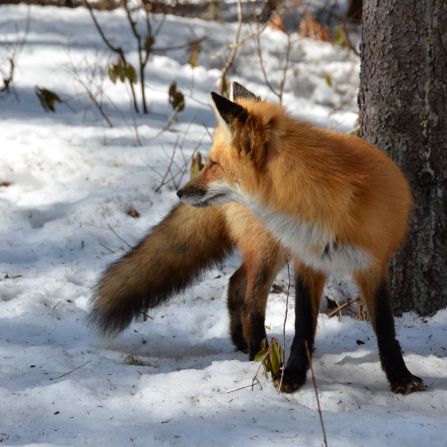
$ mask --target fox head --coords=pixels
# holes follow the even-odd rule
[[[258,97],[237,83],[233,83],[230,100],[213,92],[211,96],[218,122],[209,156],[204,167],[196,177],[192,179],[177,192],[178,197],[184,202],[197,207],[202,207],[232,202],[245,202],[247,198],[255,194],[259,189],[260,177],[264,177],[262,182],[265,187],[265,170],[268,160],[274,155],[275,125],[277,118],[277,106],[262,102]]]

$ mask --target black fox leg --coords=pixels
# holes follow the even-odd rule
[[[362,294],[366,302],[372,323],[377,336],[379,352],[382,367],[390,383],[392,392],[406,394],[425,389],[423,382],[420,378],[413,375],[407,368],[404,361],[399,343],[396,339],[394,320],[391,305],[391,298],[387,279],[384,277],[377,278],[370,274],[360,275],[358,281]]]
[[[242,315],[242,324],[244,337],[247,342],[249,357],[252,361],[261,348],[262,342],[266,338],[265,323],[265,314],[268,297],[269,292],[273,282],[279,271],[285,265],[286,259],[284,252],[277,243],[270,243],[268,247],[268,251],[256,249],[256,252],[247,252],[245,257],[246,261],[244,264],[246,269],[247,277],[247,285],[245,293],[244,304]]]
[[[298,389],[305,383],[307,371],[309,367],[309,361],[308,356],[312,355],[313,346],[320,301],[324,285],[326,279],[325,275],[303,266],[297,263],[296,270],[296,289],[295,312],[295,335],[292,344],[289,358],[285,367],[281,390],[285,392],[292,392]],[[274,379],[276,386],[280,386],[281,372]]]
[[[244,352],[248,352],[248,346],[243,334],[242,321],[242,315],[247,285],[247,277],[244,263],[230,278],[228,289],[228,301],[227,301],[230,319],[230,332],[233,343],[237,349]]]
[[[253,361],[256,355],[260,350],[263,340],[267,338],[265,327],[265,313],[268,295],[273,279],[271,279],[272,274],[270,264],[261,264],[256,266],[257,268],[252,270],[249,275],[242,321],[243,321],[243,332],[248,344],[249,359]]]

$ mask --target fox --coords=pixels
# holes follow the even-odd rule
[[[239,84],[233,82],[230,100],[215,93],[211,94],[218,123],[207,162],[201,172],[176,193],[182,201],[138,244],[105,271],[98,283],[92,299],[90,318],[103,333],[118,333],[146,310],[158,305],[189,285],[206,269],[219,262],[237,247],[243,253],[243,263],[229,279],[227,304],[230,315],[230,334],[236,348],[248,353],[252,361],[266,337],[264,321],[269,290],[277,274],[289,260],[293,261],[295,277],[295,332],[287,363],[283,367],[283,377],[274,376],[274,384],[284,392],[294,392],[304,384],[314,343],[319,305],[326,279],[332,273],[350,274],[358,286],[376,332],[381,363],[393,392],[405,394],[425,389],[424,381],[407,370],[396,336],[390,301],[387,267],[390,258],[404,240],[412,204],[410,188],[399,168],[381,151],[361,139],[334,131],[321,129],[291,117],[282,106],[262,100]]]
[[[283,392],[292,392],[304,385],[313,347],[321,296],[328,276],[332,274],[349,275],[357,285],[367,308],[377,339],[380,361],[393,392],[405,394],[425,389],[424,381],[409,371],[404,361],[399,343],[396,338],[387,267],[392,256],[403,242],[407,232],[413,201],[409,184],[398,166],[382,151],[358,137],[331,130],[321,129],[293,117],[279,104],[261,100],[253,94],[231,100],[212,91],[211,96],[218,122],[207,161],[201,172],[176,192],[182,202],[198,208],[209,208],[217,205],[240,204],[252,213],[289,254],[293,261],[295,277],[295,332],[282,379],[274,378],[276,386],[281,386]]]

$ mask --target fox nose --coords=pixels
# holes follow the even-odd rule
[[[176,195],[180,198],[184,195],[184,191],[183,189],[179,189],[176,194],[178,194]]]

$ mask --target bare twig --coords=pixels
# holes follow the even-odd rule
[[[258,379],[256,377],[252,380],[255,380],[256,378],[256,383],[248,385],[235,389],[228,391],[227,390],[227,394],[231,393],[245,389],[250,388],[253,390],[253,386],[257,384],[260,386],[260,387],[262,391],[262,386]]]
[[[201,122],[202,126],[203,126],[207,133],[211,141],[213,141],[213,136],[206,125],[202,120]]]
[[[183,133],[183,138],[179,144],[179,138],[177,138],[174,147],[174,152],[169,156],[165,153],[169,157],[170,161],[167,170],[163,176],[159,175],[151,166],[150,168],[162,178],[161,184],[157,187],[156,191],[160,191],[161,187],[171,183],[175,189],[179,189],[178,188],[182,181],[184,176],[187,172],[191,161],[192,156],[188,158],[185,155],[183,149],[186,139],[186,137],[192,124],[193,124],[194,120],[191,120],[188,126]],[[183,161],[181,165],[179,165],[174,157],[175,151],[178,147]],[[193,151],[193,155],[203,142],[204,135],[199,141]],[[175,165],[176,171],[172,171]],[[170,177],[168,180],[168,175]]]
[[[339,306],[334,310],[327,314],[328,318],[332,317],[338,313],[342,310],[354,303],[358,301],[359,301],[360,298],[358,296],[357,298],[351,299]]]
[[[289,261],[290,260],[286,259],[287,263],[288,281],[287,293],[286,298],[286,306],[283,327],[283,362],[279,387],[278,388],[278,392],[280,393],[282,389],[285,367],[286,363],[285,359],[286,345],[286,325],[288,314],[288,308],[289,298],[291,283],[290,270]]]
[[[57,377],[48,379],[51,381],[56,380],[57,380],[68,375],[77,370],[78,370],[84,366],[90,363],[91,363],[91,359],[83,364]]]
[[[105,112],[103,107],[101,103],[99,103],[95,96],[93,94],[91,90],[87,87],[83,81],[78,81],[85,89],[90,99],[93,103],[110,128],[114,128],[113,124]]]
[[[256,34],[262,34],[265,30],[267,28],[268,22],[262,25],[257,27],[259,28],[255,31],[251,31],[249,32],[244,36],[240,38],[237,44],[233,42],[230,43],[226,45],[222,48],[210,56],[210,60],[214,60],[220,57],[229,49],[233,49],[234,46],[241,48],[247,41],[256,36]]]
[[[93,65],[89,64],[86,59],[83,64],[85,69],[86,74],[85,79],[74,63],[70,63],[69,70],[75,80],[85,91],[90,99],[110,128],[114,127],[112,122],[105,112],[101,99],[103,92],[103,83],[105,76],[101,66],[97,63]],[[97,76],[99,79],[99,86],[96,80]]]
[[[259,60],[262,73],[266,84],[269,88],[275,95],[279,97],[279,93],[273,86],[270,82],[266,70],[263,57],[260,39],[260,34],[259,32],[255,34],[255,37],[257,45],[257,52]]]
[[[291,38],[290,34],[285,31],[287,38],[287,47],[286,51],[285,64],[283,68],[283,73],[282,78],[279,85],[279,89],[276,89],[272,84],[268,76],[263,56],[260,37],[261,33],[259,30],[259,23],[258,26],[258,31],[255,35],[256,45],[257,52],[262,73],[266,84],[273,94],[278,97],[280,104],[282,104],[284,91],[290,59],[290,54],[292,45]]]
[[[3,87],[0,88],[0,93],[7,92],[10,90],[12,86],[12,82],[14,78],[15,66],[16,66],[15,57],[14,55],[7,57],[7,63],[9,67],[6,71],[2,70],[3,83]]]
[[[178,143],[178,137],[177,139],[173,149],[169,162],[168,167],[160,183],[155,190],[155,192],[159,192],[162,187],[166,184],[166,179],[169,173],[171,173],[172,176],[172,172],[171,169],[174,159]]]
[[[242,0],[237,0],[238,14],[238,24],[235,37],[234,43],[229,57],[224,66],[222,70],[220,84],[220,94],[222,94],[226,91],[227,83],[226,78],[229,70],[233,64],[234,60],[236,56],[239,45],[239,41],[242,25],[243,16],[242,9]]]
[[[141,92],[142,96],[143,111],[146,115],[148,112],[145,94],[145,74],[144,70],[149,57],[150,52],[148,48],[143,48],[143,44],[141,36],[137,28],[137,25],[132,16],[128,4],[128,0],[123,0],[123,4],[128,20],[131,30],[137,42],[139,63],[140,79]],[[147,18],[146,23],[150,23],[150,19],[146,16]],[[148,26],[148,30],[151,31],[152,27]],[[149,39],[151,36],[150,34],[147,38]],[[145,54],[142,52],[145,51]]]
[[[124,52],[122,48],[113,45],[107,37],[99,24],[95,15],[92,7],[88,0],[83,0],[88,10],[96,28],[101,37],[103,41],[110,50],[111,51],[117,54],[122,61],[127,68],[130,64],[128,63]],[[135,90],[132,81],[128,80],[132,96],[133,106],[136,113],[140,113],[136,99]]]
[[[131,107],[130,110],[131,108],[132,125],[134,130],[136,142],[137,147],[138,146],[142,146],[142,143],[139,135],[138,124],[137,116],[137,112]]]
[[[262,387],[259,381],[258,377],[260,370],[263,365],[264,361],[268,358],[270,354],[270,350],[267,350],[267,351],[262,358],[255,374],[252,380],[251,388],[254,389],[254,385],[257,383]]]
[[[132,248],[132,246],[116,232],[110,224],[108,224],[108,227],[113,233],[116,237],[128,246],[128,248]]]
[[[110,252],[110,253],[115,254],[115,251],[108,247],[105,243],[100,241],[99,244],[104,248]]]
[[[308,344],[306,339],[305,344],[306,353],[311,373],[313,386],[316,398],[317,406],[319,415],[320,423],[322,429],[324,446],[326,447],[328,446],[325,428],[322,412],[319,399],[317,385],[316,378],[312,363],[312,359]]]
[[[175,118],[180,110],[181,106],[180,104],[179,106],[175,107],[164,125],[157,133],[154,137],[151,138],[155,139],[158,138],[163,133],[170,128],[170,126],[175,122]]]
[[[283,102],[283,95],[287,77],[287,73],[290,60],[291,44],[291,37],[289,33],[287,33],[287,44],[286,57],[285,64],[283,70],[283,74],[282,78],[280,82],[279,91],[279,99],[281,105]]]
[[[356,56],[360,57],[360,54],[356,47],[353,44],[349,34],[349,29],[348,31],[346,20],[343,20],[342,23],[343,30],[345,35],[346,41],[347,44],[349,49],[353,51]]]
[[[360,57],[360,53],[352,42],[352,41],[349,34],[348,25],[348,20],[346,16],[341,16],[338,14],[329,9],[327,9],[328,14],[330,15],[340,22],[343,29],[344,35],[348,49],[352,51],[356,56]]]
[[[5,72],[0,65],[0,73],[2,74],[3,82],[3,86],[0,90],[0,93],[7,93],[12,91],[18,102],[19,98],[13,84],[14,79],[15,71],[17,67],[17,61],[18,57],[22,50],[26,42],[30,27],[31,15],[30,10],[30,6],[28,6],[25,24],[25,28],[23,33],[23,37],[13,46],[5,45],[8,50],[9,54],[6,58],[6,63],[8,67]],[[0,61],[1,65],[3,65],[3,61]]]

